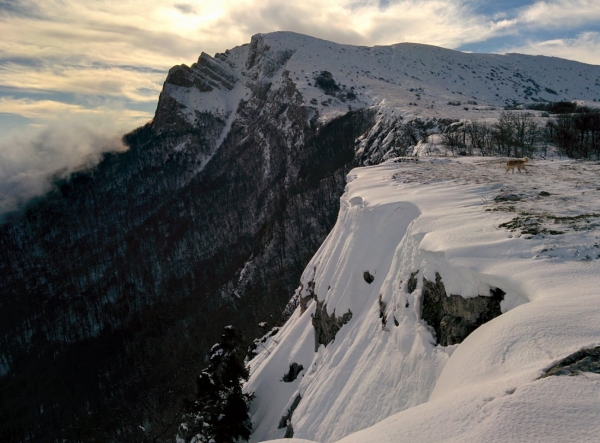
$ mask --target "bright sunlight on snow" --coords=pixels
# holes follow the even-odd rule
[[[578,441],[594,441],[599,432],[600,376],[588,372],[576,377],[539,377],[555,362],[583,348],[600,345],[600,305],[596,302],[600,285],[600,200],[600,164],[559,159],[535,160],[528,164],[529,173],[505,173],[503,159],[474,157],[392,159],[384,164],[351,170],[335,228],[307,266],[296,295],[296,301],[313,294],[319,302],[324,301],[328,314],[338,317],[350,310],[353,318],[338,331],[334,341],[315,350],[315,334],[312,322],[318,302],[309,299],[304,313],[300,306],[276,335],[265,340],[263,352],[250,362],[251,377],[245,389],[258,394],[251,408],[256,426],[252,442],[282,438],[287,430],[283,420],[298,395],[302,397],[289,420],[295,437],[325,443],[342,442],[491,441],[569,441],[574,434]],[[448,293],[471,297],[489,294],[490,289],[501,288],[506,294],[501,305],[502,315],[479,327],[460,344],[446,347],[436,345],[436,338],[421,316],[423,278],[432,281],[439,272]],[[292,382],[281,381],[292,362],[303,365],[303,372]],[[415,290],[408,290],[408,279],[418,270]],[[365,270],[375,278],[369,284],[364,277]]]

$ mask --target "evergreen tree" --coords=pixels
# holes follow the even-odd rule
[[[221,342],[214,345],[211,349],[210,365],[199,374],[197,381],[197,392],[195,400],[186,402],[186,408],[177,436],[177,443],[228,443],[237,441],[241,439],[247,441],[250,435],[252,426],[249,417],[249,405],[253,398],[253,394],[246,394],[242,392],[242,382],[248,379],[248,371],[244,364],[245,350],[243,343],[243,338],[231,325],[224,328]]]

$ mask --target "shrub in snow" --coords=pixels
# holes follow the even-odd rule
[[[341,89],[336,83],[331,73],[327,71],[321,71],[320,74],[315,77],[315,85],[321,89],[327,94],[332,94]]]

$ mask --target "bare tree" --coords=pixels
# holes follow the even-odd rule
[[[475,121],[468,124],[465,129],[468,136],[469,151],[478,150],[482,156],[488,155],[491,150],[491,131],[488,125],[482,122]]]
[[[454,156],[458,152],[465,151],[465,128],[463,123],[459,123],[448,126],[442,134],[442,144],[445,148],[450,150]]]
[[[492,131],[492,136],[497,148],[497,154],[517,157],[528,156],[532,156],[535,151],[536,145],[539,139],[539,131],[536,123],[534,114],[529,112],[519,112],[515,113],[503,112],[500,116],[498,122],[494,124]]]
[[[546,130],[547,135],[551,142],[555,143],[560,153],[571,158],[600,158],[600,111],[587,109],[583,109],[575,113],[561,115],[548,122]]]
[[[515,148],[515,155],[520,157],[533,155],[538,138],[538,130],[533,113],[527,112],[523,113],[514,113],[509,116],[512,123],[513,131],[513,136],[512,140]]]
[[[513,141],[513,134],[511,118],[509,112],[503,112],[500,116],[499,120],[493,125],[492,132],[493,139],[497,148],[496,154],[510,157],[512,153]]]

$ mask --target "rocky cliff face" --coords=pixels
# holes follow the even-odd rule
[[[465,298],[455,294],[447,294],[441,276],[436,272],[435,283],[423,278],[422,318],[428,325],[434,329],[437,344],[444,346],[449,346],[461,343],[465,338],[481,325],[502,314],[500,306],[506,292],[498,288],[492,288],[489,295]]]
[[[483,102],[495,106],[519,98],[541,61],[463,54],[420,45],[398,45],[387,48],[367,48],[339,45],[287,32],[254,36],[250,43],[211,57],[203,53],[195,64],[177,66],[169,70],[153,121],[125,136],[128,152],[106,155],[97,167],[56,182],[54,190],[0,227],[0,440],[9,441],[99,440],[104,441],[168,441],[174,436],[181,400],[193,391],[195,375],[204,366],[205,354],[223,326],[234,322],[249,338],[258,335],[258,322],[277,322],[305,266],[335,222],[348,170],[355,164],[374,164],[393,155],[403,154],[423,136],[440,129],[453,106],[445,106],[446,100],[467,97],[476,83]],[[568,82],[570,99],[590,93],[586,86],[564,80],[571,65],[552,64],[558,74],[543,84],[560,92]],[[472,73],[476,67],[503,82],[510,77],[514,88],[500,93]],[[581,78],[593,78],[596,70],[576,63]],[[463,78],[450,91],[443,82]]]
[[[271,53],[259,37],[232,55],[202,56],[194,66],[177,66],[169,72],[154,121],[124,137],[131,149],[121,154],[108,154],[94,171],[82,172],[58,183],[49,195],[32,204],[22,216],[0,228],[2,259],[0,266],[2,378],[2,441],[52,441],[57,438],[98,438],[102,440],[139,441],[142,437],[172,440],[181,400],[193,393],[195,376],[204,366],[205,353],[223,326],[235,322],[249,338],[258,334],[258,322],[276,323],[304,267],[334,223],[346,174],[353,162],[355,140],[373,124],[373,112],[359,111],[317,124],[283,65],[287,54]],[[233,68],[249,70],[244,85],[237,79]]]

